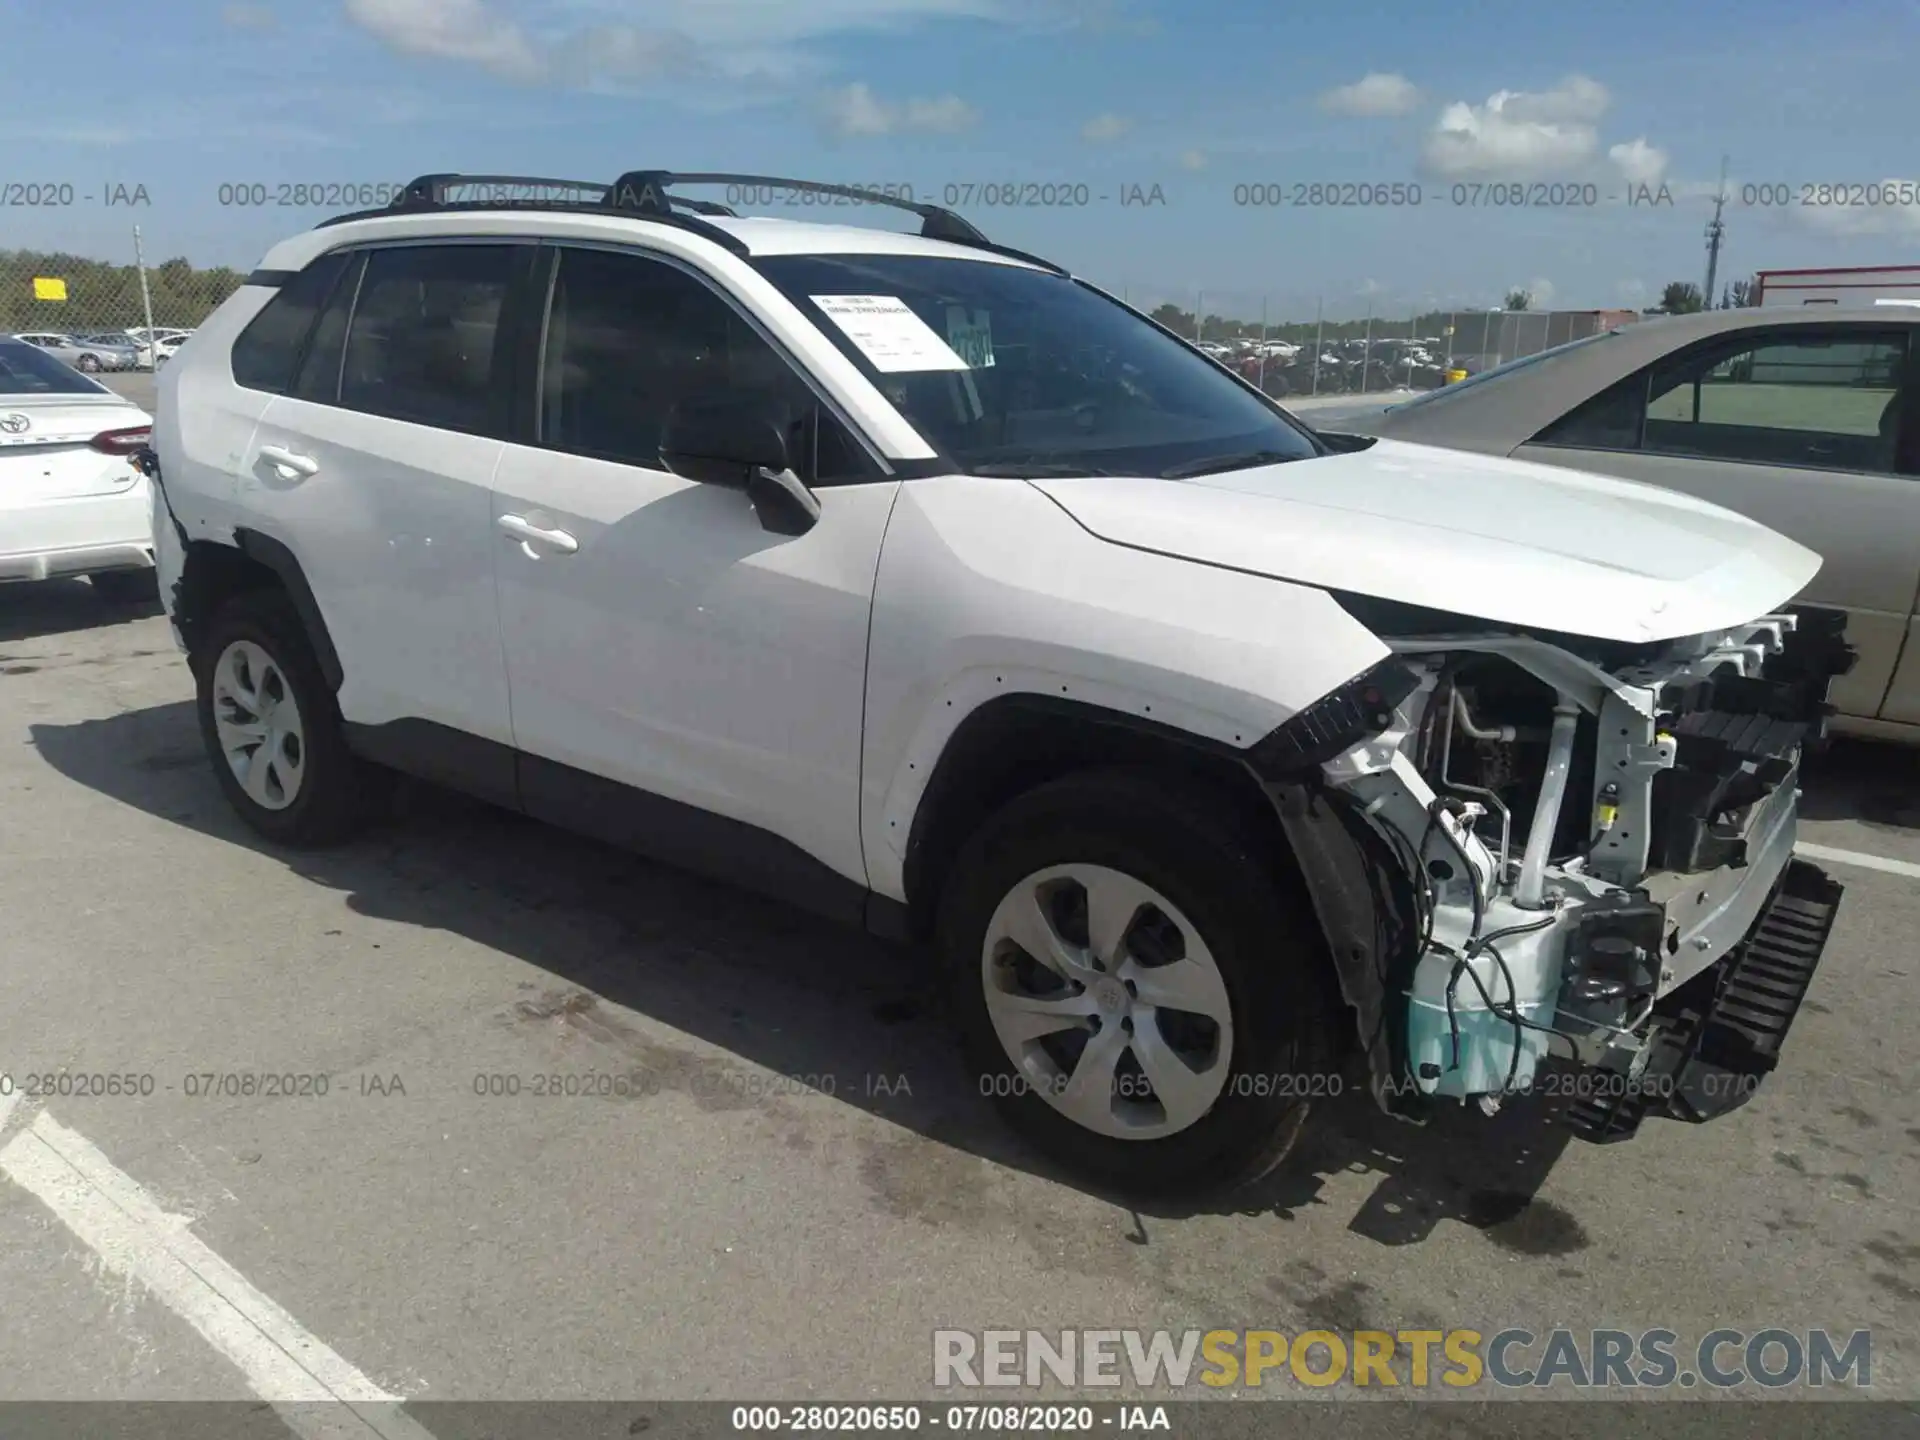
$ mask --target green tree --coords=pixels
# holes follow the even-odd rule
[[[1515,289],[1508,292],[1504,302],[1504,308],[1509,311],[1526,311],[1532,308],[1533,298],[1529,291],[1522,289]]]
[[[1730,308],[1750,308],[1757,304],[1758,287],[1757,278],[1734,280],[1729,287]]]
[[[132,264],[116,264],[64,252],[0,251],[0,332],[43,330],[80,333],[121,330],[146,324],[139,271]],[[242,273],[226,268],[196,269],[188,260],[178,257],[148,271],[147,280],[155,326],[196,327],[245,281]],[[35,278],[64,280],[67,298],[58,302],[36,298]]]
[[[1701,312],[1707,306],[1699,286],[1690,282],[1675,281],[1668,284],[1663,288],[1659,309],[1668,314],[1684,314]]]

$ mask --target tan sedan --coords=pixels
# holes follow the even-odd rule
[[[1643,320],[1505,365],[1385,410],[1329,423],[1329,428],[1570,467],[1686,492],[1744,513],[1820,552],[1826,563],[1800,599],[1846,609],[1859,663],[1832,690],[1837,730],[1920,743],[1920,369],[1909,362],[1920,342],[1920,312],[1809,307],[1801,310],[1739,309]]]

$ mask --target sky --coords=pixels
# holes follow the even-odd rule
[[[1704,280],[1706,230],[1723,160],[1729,169],[1721,281],[1770,267],[1920,263],[1919,157],[1920,89],[1911,83],[1920,5],[1879,0],[1565,3],[1216,0],[167,0],[0,0],[0,248],[57,248],[130,260],[136,223],[145,257],[244,267],[331,209],[280,203],[283,186],[394,185],[423,172],[458,171],[608,180],[626,169],[726,170],[895,187],[957,208],[999,241],[1044,254],[1135,301],[1276,321],[1496,306],[1516,287],[1546,308],[1650,305],[1668,280]],[[836,208],[823,218],[895,225],[909,219]]]

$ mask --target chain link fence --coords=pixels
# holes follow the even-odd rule
[[[1430,389],[1637,319],[1639,312],[1624,310],[1554,311],[1379,309],[1353,318],[1351,300],[1344,297],[1330,305],[1325,297],[1295,293],[1166,288],[1122,283],[1104,287],[1179,335],[1198,344],[1276,398],[1381,394]],[[1341,319],[1328,318],[1327,311],[1337,306],[1349,312]]]
[[[1413,309],[1383,306],[1356,318],[1350,295],[1333,302],[1307,291],[1260,291],[1152,286],[1121,281],[1104,287],[1179,335],[1199,344],[1276,398],[1376,394],[1429,389],[1637,318],[1633,311],[1537,311]],[[0,333],[23,336],[87,371],[149,371],[163,365],[181,336],[197,327],[245,278],[239,269],[197,266],[185,256],[150,263],[137,226],[119,236],[103,231],[89,254],[20,249],[0,250]]]
[[[118,245],[108,236],[92,255],[23,249],[0,250],[0,333],[22,337],[86,372],[151,371],[166,361],[179,338],[192,331],[244,281],[244,273],[226,267],[200,268],[182,256],[148,264],[137,228],[130,228]]]

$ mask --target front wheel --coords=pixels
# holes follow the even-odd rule
[[[1302,1132],[1310,1099],[1338,1086],[1330,1067],[1332,1024],[1320,938],[1286,859],[1253,816],[1210,794],[1134,771],[1106,771],[1068,777],[1022,796],[992,818],[964,848],[942,898],[940,938],[970,1071],[1010,1124],[1055,1160],[1098,1183],[1134,1193],[1197,1195],[1256,1179],[1282,1161]]]
[[[98,373],[101,368],[101,362],[96,356],[89,354],[83,354],[76,360],[76,365],[79,370],[86,373]]]

